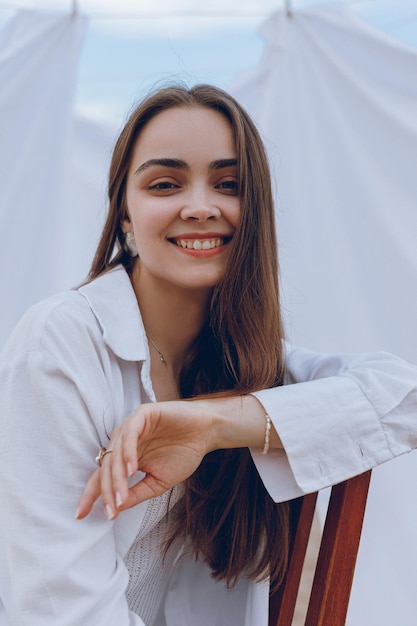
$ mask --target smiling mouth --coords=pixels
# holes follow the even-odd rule
[[[184,248],[196,250],[210,250],[221,246],[230,241],[230,237],[219,238],[220,237],[201,239],[175,239],[171,241],[180,247]]]

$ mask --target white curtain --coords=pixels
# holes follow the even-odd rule
[[[274,14],[262,27],[267,47],[259,68],[241,79],[232,90],[258,122],[268,146],[276,179],[277,217],[283,296],[288,336],[293,342],[326,351],[365,351],[384,348],[417,363],[417,168],[417,55],[344,11],[327,8],[321,10]],[[417,455],[413,453],[374,471],[348,619],[349,626],[411,626],[416,623],[417,607],[417,497],[416,493]]]
[[[63,287],[68,286],[68,277],[63,272],[66,243],[65,221],[67,217],[63,212],[64,184],[67,166],[73,99],[76,82],[76,67],[85,21],[79,16],[51,15],[28,11],[18,13],[4,29],[0,39],[0,109],[1,131],[0,154],[0,290],[2,297],[0,320],[0,347],[19,317],[29,305]]]
[[[67,168],[64,183],[64,197],[62,201],[61,232],[60,238],[62,243],[60,258],[60,289],[77,285],[84,281],[88,273],[97,245],[104,221],[107,209],[106,188],[110,157],[117,134],[117,128],[75,114],[71,123]]]
[[[276,14],[263,27],[266,44],[265,55],[258,70],[242,79],[232,90],[255,117],[266,139],[275,171],[281,270],[289,338],[314,348],[346,351],[380,349],[392,350],[417,363],[417,334],[414,329],[417,316],[417,175],[417,54],[384,36],[347,12],[330,8],[296,13],[289,19],[284,13]]]

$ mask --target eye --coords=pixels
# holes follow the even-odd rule
[[[155,183],[148,186],[148,189],[152,191],[157,191],[161,192],[170,191],[179,188],[179,185],[176,184],[170,181],[160,181]]]
[[[238,184],[237,180],[233,179],[228,179],[222,181],[215,186],[217,190],[218,189],[224,192],[235,195],[238,195]]]

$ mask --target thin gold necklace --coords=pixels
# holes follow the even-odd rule
[[[146,333],[147,338],[150,342],[157,352],[160,360],[165,367],[176,398],[179,399],[180,396],[178,390],[178,386],[168,366],[168,363],[164,355],[159,348],[155,341]]]
[[[166,366],[168,365],[167,361],[165,357],[159,348],[154,340],[147,334],[146,335],[148,339],[156,350],[159,356],[160,361]]]

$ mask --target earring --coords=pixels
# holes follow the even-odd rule
[[[124,248],[127,253],[132,257],[134,257],[138,256],[138,252],[134,235],[135,234],[131,231],[127,231],[129,232],[124,233]]]

